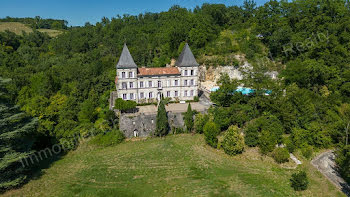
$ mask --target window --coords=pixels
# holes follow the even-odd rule
[[[191,76],[195,75],[194,74],[194,70],[191,70]]]
[[[178,80],[175,80],[175,86],[178,86]]]
[[[192,79],[190,83],[190,85],[192,85],[193,87],[194,83],[194,79]]]
[[[184,72],[185,77],[186,76],[188,75],[188,71],[186,69]]]
[[[140,81],[140,88],[143,88],[144,86],[143,81]]]
[[[149,92],[149,98],[153,98],[153,93],[151,92]]]
[[[158,88],[160,88],[162,86],[161,81],[158,81]]]
[[[125,72],[122,72],[122,78],[125,78]]]
[[[125,94],[123,94],[123,100],[126,100],[127,99],[127,95]]]
[[[170,85],[170,81],[168,79],[167,81],[167,87],[171,86]]]
[[[193,96],[194,94],[194,90],[191,90],[190,92],[190,96]]]
[[[133,72],[129,72],[129,78],[133,78]]]
[[[152,87],[152,81],[149,81],[149,87]]]
[[[142,91],[140,94],[140,98],[143,99],[144,97],[144,93]]]
[[[170,91],[167,91],[167,97],[168,97],[172,96],[170,95]]]
[[[134,99],[134,94],[132,93],[130,93],[130,99]]]
[[[175,97],[178,97],[178,91],[175,91]]]
[[[187,86],[187,80],[184,80],[184,86]]]
[[[127,83],[126,82],[122,82],[122,89],[127,89]]]
[[[133,88],[133,82],[130,82],[130,88]]]
[[[187,90],[184,91],[184,95],[186,98],[187,94]]]

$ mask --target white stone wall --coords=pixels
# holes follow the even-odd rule
[[[118,98],[122,98],[125,100],[133,100],[139,103],[148,102],[154,102],[159,98],[159,94],[162,93],[164,97],[168,97],[168,91],[170,94],[170,98],[173,100],[193,100],[195,96],[198,96],[198,67],[184,67],[179,69],[181,73],[181,76],[161,76],[137,77],[137,69],[117,69],[117,73],[118,79],[116,86]],[[123,71],[126,74],[124,79],[122,75]],[[158,83],[160,80],[160,87],[158,87]],[[130,74],[131,77],[129,77],[129,72]],[[150,87],[150,83],[152,84]]]

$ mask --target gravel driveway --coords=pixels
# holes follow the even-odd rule
[[[333,151],[328,151],[321,154],[312,160],[311,163],[314,166],[325,176],[337,187],[342,191],[348,196],[350,197],[350,188],[348,184],[342,179],[336,170],[335,157],[335,155]]]

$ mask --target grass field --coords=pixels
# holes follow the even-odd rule
[[[16,22],[0,22],[0,32],[2,32],[6,30],[8,30],[17,34],[17,35],[21,35],[23,31],[27,33],[30,33],[34,31],[29,27],[26,25],[22,23]],[[50,29],[39,29],[37,30],[43,33],[47,33],[50,37],[55,37],[62,33],[62,31]]]
[[[32,180],[21,188],[7,192],[3,196],[141,196],[276,196],[342,196],[344,195],[305,160],[300,168],[307,170],[310,181],[309,189],[302,192],[295,192],[290,186],[289,180],[292,173],[299,169],[293,169],[294,163],[288,163],[282,166],[277,164],[269,157],[260,156],[257,149],[249,149],[242,155],[231,157],[223,153],[223,151],[210,148],[205,143],[202,135],[193,135],[186,134],[182,135],[170,136],[164,138],[156,138],[139,141],[131,141],[120,144],[113,147],[101,148],[84,143],[75,151],[69,153],[61,159],[52,164],[50,168],[44,170],[42,176],[35,180]]]

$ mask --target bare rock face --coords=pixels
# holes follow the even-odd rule
[[[200,66],[199,69],[199,80],[202,82],[207,81],[211,81],[216,83],[219,79],[222,73],[226,73],[232,79],[234,79],[241,80],[243,76],[239,70],[239,68],[231,66],[220,66],[213,68],[215,67],[209,67],[208,69],[204,66]]]

